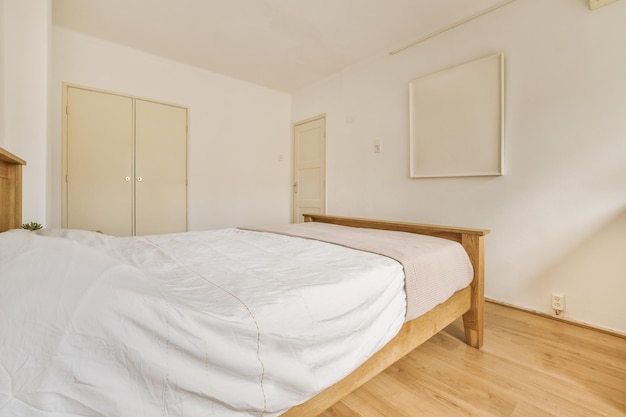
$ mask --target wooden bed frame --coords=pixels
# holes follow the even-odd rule
[[[20,158],[1,148],[0,149],[0,232],[15,228],[20,228],[22,225],[22,166],[27,163]]]
[[[474,269],[474,276],[471,285],[456,293],[446,301],[420,317],[405,323],[398,334],[386,345],[366,362],[345,378],[304,403],[292,408],[280,417],[315,417],[420,345],[458,318],[462,316],[467,344],[479,349],[483,342],[484,292],[484,240],[489,230],[450,227],[330,216],[304,214],[304,222],[321,222],[348,226],[400,231],[435,236],[459,242],[467,252]]]
[[[489,231],[482,229],[473,229],[351,218],[311,214],[303,216],[306,222],[320,222],[357,227],[400,231],[435,236],[459,242],[467,252],[474,269],[474,277],[470,286],[455,293],[452,297],[429,312],[404,324],[399,333],[384,347],[361,366],[345,378],[304,403],[289,410],[281,417],[315,417],[420,345],[458,318],[463,317],[466,340],[467,344],[479,349],[483,342],[484,290],[484,240]],[[13,228],[21,228],[21,181],[22,177],[21,168],[26,162],[0,147],[0,232]]]

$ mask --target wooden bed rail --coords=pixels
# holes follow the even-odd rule
[[[439,237],[462,243],[463,235],[468,235],[485,236],[491,232],[486,229],[477,229],[457,227],[435,225],[378,220],[359,218],[345,217],[314,214],[303,214],[304,222],[319,222],[349,226],[354,227],[363,227],[373,229],[377,229],[409,232]]]

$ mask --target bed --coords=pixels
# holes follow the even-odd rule
[[[343,242],[330,243],[310,236],[291,237],[292,229],[242,228],[134,238],[116,238],[87,231],[45,230],[35,233],[17,229],[0,234],[0,279],[6,304],[22,305],[23,298],[33,298],[34,288],[46,294],[33,299],[37,309],[2,310],[0,330],[40,321],[36,314],[48,316],[62,315],[69,326],[57,337],[53,326],[39,325],[33,341],[48,337],[67,348],[45,362],[46,396],[37,390],[36,408],[24,394],[28,378],[20,380],[20,371],[37,375],[23,346],[38,346],[15,342],[13,352],[3,345],[4,362],[0,368],[0,414],[38,415],[37,406],[61,410],[66,406],[79,415],[155,415],[153,405],[160,415],[196,416],[201,409],[209,415],[274,416],[316,416],[458,318],[463,317],[467,344],[480,349],[483,336],[483,290],[485,230],[448,227],[320,215],[305,215],[305,234],[349,229],[349,234],[362,241],[360,233],[402,235],[402,239],[425,238],[463,253],[470,270],[464,285],[410,320],[398,316],[410,310],[403,291],[406,265],[366,250],[347,248]],[[127,389],[110,376],[108,390],[130,390],[127,407],[137,398],[145,397],[130,408],[117,408],[120,404],[104,405],[108,413],[97,409],[102,389],[95,391],[93,378],[114,373],[116,366],[126,375]],[[2,230],[19,227],[14,208],[9,210],[4,202],[16,187],[2,187]],[[328,271],[344,270],[357,287],[336,289]],[[207,408],[197,399],[208,394],[201,388],[208,373],[219,382],[209,388],[217,403]],[[326,329],[338,325],[335,317],[348,324],[339,343],[329,340],[326,350]],[[113,330],[98,323],[99,318],[132,305],[132,316],[115,316]],[[31,259],[46,245],[60,256],[40,265]],[[5,152],[0,164],[11,164],[12,169],[0,168],[0,172],[14,172],[24,161]],[[219,334],[235,332],[246,321],[251,325],[233,340],[215,344]],[[160,373],[156,383],[148,382],[148,393],[132,391],[155,369]],[[209,348],[187,349],[184,343],[197,344],[197,331],[206,332]],[[58,283],[49,278],[39,285],[38,267],[51,277],[55,268],[65,271]],[[346,311],[358,311],[357,316],[326,309],[324,300],[334,299]],[[122,350],[104,349],[111,341],[101,336],[110,333],[124,345]],[[217,317],[230,325],[214,331],[203,327]],[[313,274],[296,279],[293,270],[306,271],[299,260],[309,262]],[[212,301],[214,292],[227,293],[231,299],[224,306]],[[139,320],[142,316],[168,325],[161,331]],[[199,260],[207,252],[217,252],[210,269]],[[101,368],[82,369],[84,361],[97,356]],[[247,289],[240,281],[225,277],[229,275],[256,278]],[[287,262],[280,266],[282,273],[267,269],[288,252]],[[235,351],[249,343],[253,350],[235,361]],[[24,337],[20,331],[6,330],[3,341]],[[72,301],[62,302],[72,290],[82,294],[71,309]],[[354,293],[374,282],[372,294],[355,297]],[[167,252],[165,259],[144,258],[146,252]],[[315,359],[319,356],[336,356],[342,365]],[[206,352],[222,351],[217,367]],[[290,312],[286,305],[306,305],[301,311]],[[250,246],[264,256],[250,256],[244,246]],[[302,363],[315,363],[315,369],[299,369]],[[156,340],[161,346],[153,351],[146,345]],[[67,257],[64,247],[81,249]],[[389,278],[379,279],[379,269],[388,271]],[[113,281],[124,291],[109,292]],[[269,318],[279,321],[275,328],[268,327]],[[14,207],[21,203],[17,197],[10,198]],[[371,323],[383,331],[375,332],[367,326]],[[208,305],[219,310],[203,313]],[[321,277],[324,285],[310,285]],[[259,281],[259,271],[270,271]],[[319,253],[324,253],[324,262],[317,261]],[[145,346],[138,351],[131,342]],[[199,356],[198,362],[191,362],[189,357]],[[201,287],[211,281],[211,290]],[[60,387],[72,388],[71,395]]]

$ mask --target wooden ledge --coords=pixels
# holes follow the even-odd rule
[[[3,161],[7,163],[12,164],[26,165],[26,161],[16,156],[11,153],[0,147],[0,161]]]

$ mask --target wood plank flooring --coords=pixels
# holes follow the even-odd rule
[[[579,417],[626,416],[626,339],[546,318],[492,303],[487,303],[485,317],[485,343],[481,351],[465,346],[461,321],[456,322],[318,417],[458,417]]]

